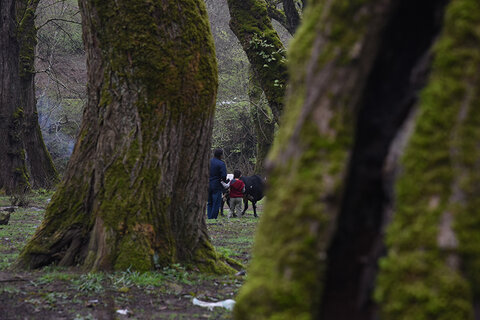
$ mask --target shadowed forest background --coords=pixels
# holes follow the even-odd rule
[[[0,291],[7,319],[19,317],[45,318],[112,319],[122,314],[142,318],[329,319],[446,319],[480,319],[480,187],[480,111],[480,47],[480,3],[476,0],[337,0],[243,0],[113,1],[1,0],[1,67],[0,181],[2,213],[0,282],[9,284]],[[209,157],[214,148],[223,148],[228,172],[239,169],[246,175],[259,174],[266,178],[268,189],[260,208],[260,218],[205,220]],[[207,312],[191,305],[194,297],[213,302],[234,298],[234,310]]]

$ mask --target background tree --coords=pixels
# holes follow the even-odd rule
[[[478,217],[472,208],[477,208],[477,168],[478,116],[474,106],[478,104],[478,48],[479,4],[472,0],[451,1],[444,15],[446,1],[366,1],[334,2],[321,0],[309,2],[304,22],[291,46],[289,67],[291,80],[285,116],[271,155],[272,167],[268,196],[264,216],[259,225],[248,280],[239,295],[235,310],[236,318],[359,319],[376,319],[377,307],[371,299],[377,273],[377,262],[383,251],[383,227],[390,221],[393,207],[393,223],[388,232],[389,255],[380,264],[382,269],[375,297],[380,304],[382,318],[472,319],[478,287],[476,273],[479,254],[476,244]],[[406,141],[415,120],[416,125],[402,161],[404,170],[394,189],[395,173],[400,170],[393,159],[402,155],[402,141]],[[439,37],[435,47],[432,65],[432,44]]]
[[[266,0],[267,6],[267,12],[270,18],[274,19],[278,22],[293,36],[301,21],[301,17],[300,13],[303,8],[303,4],[301,1],[291,0]],[[278,8],[278,6],[281,2],[283,8]]]
[[[36,106],[34,79],[35,72],[34,63],[36,40],[36,28],[34,23],[35,11],[39,1],[7,1],[2,4],[2,27],[6,36],[2,44],[3,66],[2,79],[3,87],[1,92],[2,100],[0,107],[2,115],[2,124],[1,133],[4,150],[0,159],[3,169],[0,175],[0,187],[10,194],[22,194],[31,186],[35,188],[41,187],[46,188],[52,187],[56,181],[57,177],[52,161],[44,143],[38,122]]]
[[[283,110],[283,101],[287,76],[285,61],[285,50],[281,41],[272,25],[267,12],[266,4],[264,0],[250,0],[246,1],[228,0],[229,11],[231,19],[230,26],[240,42],[245,52],[257,78],[264,92],[276,123],[278,123],[279,118]]]
[[[10,0],[0,2],[0,25],[2,32],[2,37],[0,37],[0,61],[2,61],[2,71],[0,75],[1,86],[0,95],[0,161],[2,168],[0,171],[0,189],[4,189],[9,194],[23,192],[28,186],[28,175],[25,162],[25,154],[23,149],[22,138],[23,110],[21,107],[20,90],[21,89],[19,68],[20,62],[20,45],[17,30],[17,20],[16,1]]]
[[[37,30],[35,24],[35,13],[40,0],[20,0],[16,1],[18,30],[17,31],[18,39],[20,46],[20,62],[19,66],[20,80],[20,89],[19,93],[21,101],[20,105],[23,110],[22,139],[29,176],[29,182],[33,188],[51,188],[57,181],[57,173],[55,169],[49,153],[44,143],[38,120],[35,91],[35,59],[37,39]]]
[[[52,200],[42,224],[24,249],[18,261],[19,266],[35,268],[54,263],[65,266],[80,265],[89,270],[133,269],[147,270],[177,262],[195,264],[200,270],[212,272],[228,272],[232,269],[220,262],[208,238],[205,220],[205,197],[217,81],[213,44],[203,1],[198,0],[167,1],[129,1],[103,2],[84,0],[80,2],[88,66],[88,100],[79,136],[63,180]]]

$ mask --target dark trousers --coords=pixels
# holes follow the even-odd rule
[[[221,204],[222,196],[222,191],[220,190],[213,190],[209,189],[208,201],[207,208],[207,215],[208,219],[217,219]]]

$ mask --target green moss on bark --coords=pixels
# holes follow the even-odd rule
[[[245,52],[266,97],[273,114],[276,122],[278,122],[280,116],[283,112],[284,98],[287,79],[286,57],[285,50],[278,35],[272,25],[267,10],[265,1],[251,0],[241,1],[229,0],[228,3],[231,19],[230,26],[240,42]]]
[[[370,17],[369,5],[376,1],[317,1],[309,4],[303,23],[290,46],[289,58],[290,84],[285,111],[280,129],[269,158],[274,167],[269,176],[269,186],[264,215],[258,226],[253,253],[254,258],[249,269],[249,278],[239,294],[234,312],[237,319],[317,319],[323,288],[326,263],[326,253],[339,205],[348,158],[353,139],[353,113],[358,102],[357,97],[351,92],[357,90],[343,77],[347,74],[361,83],[365,81],[363,73],[359,72],[360,67],[369,68],[371,59],[361,51],[352,54],[357,43],[368,46],[369,36],[375,38],[376,34],[364,26]],[[338,32],[333,36],[330,26],[341,24],[358,32]],[[328,40],[325,46],[318,46]],[[355,19],[360,15],[363,19]]]
[[[22,77],[33,74],[34,72],[35,47],[37,43],[37,32],[34,21],[36,9],[40,0],[20,0],[17,5],[17,23],[18,27],[17,32],[20,44],[20,62],[19,69],[21,78]]]
[[[44,222],[35,236],[27,245],[20,258],[24,265],[38,267],[51,262],[59,262],[68,265],[83,265],[86,270],[101,270],[124,269],[149,270],[174,263],[197,264],[200,269],[219,273],[232,271],[219,258],[209,243],[204,218],[204,199],[198,196],[205,187],[201,181],[207,181],[206,163],[210,146],[210,136],[217,84],[215,55],[204,3],[198,0],[164,1],[145,1],[123,0],[117,1],[81,0],[80,5],[83,15],[84,35],[89,63],[89,99],[84,115],[81,132],[62,184],[53,198]],[[46,255],[49,260],[35,255]],[[72,239],[68,238],[69,233],[76,236]],[[186,190],[194,195],[184,194]]]
[[[404,170],[396,185],[396,204],[394,220],[387,233],[388,256],[380,262],[381,270],[375,297],[381,305],[383,317],[390,319],[473,319],[472,292],[478,292],[477,268],[480,246],[471,242],[478,237],[476,227],[480,218],[474,194],[478,184],[478,169],[472,161],[472,154],[478,154],[477,142],[480,137],[476,107],[479,101],[479,78],[476,73],[480,64],[479,44],[480,8],[478,2],[473,0],[452,1],[447,9],[443,32],[434,50],[435,56],[428,86],[422,92],[416,126],[402,161]],[[441,219],[452,213],[454,221],[448,228],[455,230],[454,238],[445,244],[441,239],[447,233]],[[462,258],[464,262],[463,269],[455,262]],[[467,277],[461,272],[465,269]]]

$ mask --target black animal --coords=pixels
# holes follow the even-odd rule
[[[242,215],[243,216],[248,208],[248,201],[251,201],[252,203],[255,218],[258,217],[256,210],[256,202],[260,201],[264,196],[265,184],[264,180],[261,176],[257,175],[251,176],[243,176],[239,178],[245,183],[244,208]]]

